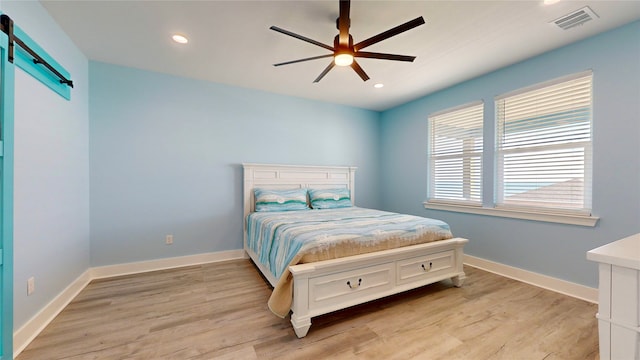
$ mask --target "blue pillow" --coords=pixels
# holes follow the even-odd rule
[[[307,202],[307,189],[275,190],[256,188],[254,189],[255,203],[255,211],[259,212],[278,211],[303,210],[309,209]]]
[[[334,189],[309,189],[309,195],[311,202],[311,207],[315,209],[328,209],[350,207],[352,206],[349,189],[343,188],[336,188]]]

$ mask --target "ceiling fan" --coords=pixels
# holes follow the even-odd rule
[[[414,62],[415,56],[411,56],[370,52],[364,52],[360,50],[421,25],[426,23],[423,17],[419,17],[355,44],[352,37],[349,33],[350,21],[349,15],[350,9],[350,0],[340,0],[339,18],[335,22],[340,33],[334,37],[334,46],[330,46],[306,37],[272,25],[270,29],[281,33],[304,41],[326,49],[332,52],[331,54],[322,55],[274,64],[274,66],[279,66],[323,58],[332,57],[334,58],[331,62],[320,74],[314,81],[315,84],[320,81],[335,65],[342,66],[349,66],[365,81],[369,80],[369,77],[356,61],[355,57],[400,61]]]

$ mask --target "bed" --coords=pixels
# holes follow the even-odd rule
[[[263,246],[255,236],[257,224],[274,224],[271,231],[293,228],[294,223],[290,218],[310,222],[341,221],[351,223],[369,222],[371,217],[384,218],[387,223],[398,223],[397,214],[361,208],[292,211],[267,213],[256,212],[255,189],[282,191],[300,189],[327,190],[343,189],[351,195],[349,201],[355,204],[355,167],[337,166],[307,166],[256,164],[243,164],[244,174],[243,201],[244,249],[260,271],[274,289],[268,303],[269,307],[274,314],[283,317],[291,313],[291,323],[296,335],[301,338],[307,335],[313,317],[426,285],[450,278],[456,287],[462,286],[465,276],[463,269],[463,247],[467,239],[453,237],[443,229],[449,226],[437,220],[424,218],[429,224],[420,223],[421,227],[435,227],[435,235],[421,231],[420,236],[406,237],[417,240],[395,247],[387,242],[358,254],[350,250],[337,252],[340,257],[332,258],[337,251],[324,251],[334,255],[283,257],[272,254],[266,255],[260,250]],[[337,229],[337,223],[331,223],[326,229]],[[272,263],[264,260],[271,257]],[[314,216],[311,220],[306,216]]]

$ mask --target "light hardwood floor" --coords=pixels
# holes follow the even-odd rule
[[[279,319],[265,307],[271,289],[249,260],[231,261],[92,281],[64,311],[18,356],[16,360],[47,359],[377,359],[598,359],[597,323],[594,317],[598,306],[466,266],[467,280],[462,288],[454,288],[448,280],[419,289],[312,319],[312,326],[306,338],[297,339],[287,319]]]

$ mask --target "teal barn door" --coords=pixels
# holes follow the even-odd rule
[[[13,359],[13,158],[13,138],[14,134],[13,121],[14,99],[14,65],[8,59],[8,37],[4,32],[0,32],[0,172],[0,290],[0,334],[1,338],[0,347],[0,360]]]
[[[13,21],[8,15],[0,13],[0,70],[0,251],[0,360],[13,359],[13,228],[14,154],[14,78],[16,66],[35,78],[68,101],[71,99],[70,89],[73,85],[68,72],[34,41],[18,26],[14,26]]]

